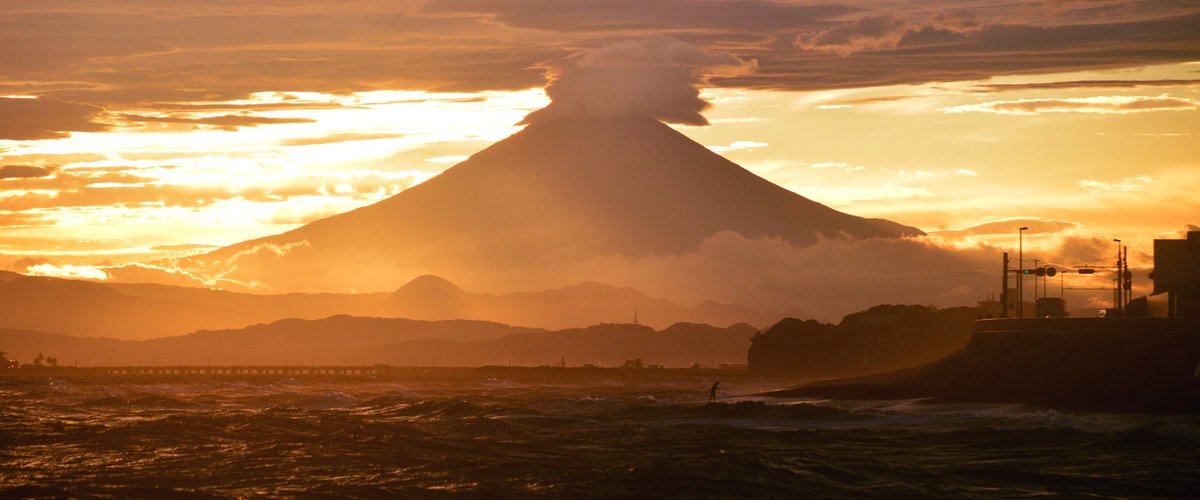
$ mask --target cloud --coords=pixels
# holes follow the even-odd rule
[[[962,229],[937,231],[930,234],[945,238],[961,238],[975,236],[1004,235],[1016,235],[1020,227],[1028,227],[1024,234],[1052,234],[1078,228],[1079,224],[1073,222],[1031,219],[1012,219],[1008,220],[986,223]]]
[[[818,31],[803,32],[794,39],[793,46],[806,51],[834,54],[843,57],[861,52],[890,50],[896,49],[908,41],[918,46],[931,32],[941,36],[966,34],[984,29],[986,21],[975,13],[964,9],[956,9],[937,12],[931,16],[917,14],[911,19],[890,12],[868,15]]]
[[[192,253],[202,251],[210,251],[220,247],[209,244],[200,244],[183,243],[179,244],[156,245],[151,250],[170,252]]]
[[[109,125],[97,121],[104,112],[102,108],[90,105],[64,101],[52,98],[14,98],[0,97],[0,139],[19,140],[32,140],[67,138],[71,132],[97,132],[109,129]]]
[[[696,250],[676,255],[653,256],[637,259],[609,255],[579,262],[538,262],[537,267],[478,272],[471,277],[456,277],[451,281],[468,283],[471,288],[503,290],[517,279],[533,289],[604,278],[613,285],[630,286],[654,296],[666,297],[689,304],[707,300],[745,304],[768,311],[801,308],[824,319],[835,320],[848,313],[881,303],[933,303],[944,306],[974,303],[996,287],[997,278],[991,270],[999,260],[999,252],[986,248],[954,249],[942,247],[923,239],[875,239],[863,240],[823,239],[809,246],[798,246],[773,238],[750,239],[732,232],[720,232],[708,238]]]
[[[1023,90],[1067,90],[1108,88],[1127,89],[1150,87],[1189,87],[1200,86],[1200,79],[1162,79],[1158,80],[1080,80],[1045,82],[1013,83],[1005,83],[973,85],[970,91],[984,93]]]
[[[689,304],[708,300],[744,304],[767,311],[801,308],[829,320],[880,303],[933,303],[940,306],[968,305],[997,290],[1001,248],[981,241],[965,245],[946,244],[940,237],[852,240],[822,237],[812,245],[794,245],[777,238],[748,238],[727,230],[706,238],[697,248],[675,254],[633,257],[617,255],[544,256],[535,261],[513,266],[464,266],[474,253],[488,251],[470,238],[446,240],[412,253],[401,260],[356,248],[313,248],[302,241],[284,245],[248,245],[228,258],[200,256],[154,266],[165,269],[184,266],[201,281],[225,280],[222,286],[267,291],[283,288],[283,281],[292,280],[320,287],[309,291],[388,290],[421,274],[436,274],[472,290],[497,293],[513,291],[513,282],[528,290],[554,288],[602,278],[608,284],[634,287],[650,295]],[[1026,234],[1025,258],[1065,264],[1092,262],[1104,253],[1103,240],[1070,233],[1071,222],[1013,220],[1002,223],[1044,224],[1048,234],[1032,240]],[[257,269],[261,282],[241,282],[237,268],[245,263]],[[1003,244],[1015,246],[1015,234],[1008,234]],[[153,276],[143,275],[137,277],[144,282]]]
[[[390,290],[420,274],[436,274],[475,291],[510,292],[516,282],[525,290],[549,289],[598,279],[615,286],[631,286],[649,294],[689,303],[711,300],[744,304],[765,310],[785,310],[798,307],[829,319],[879,303],[935,303],[941,305],[971,304],[997,283],[992,271],[1000,253],[988,248],[953,249],[925,239],[876,239],[866,240],[822,239],[811,245],[798,246],[776,238],[748,238],[725,230],[707,238],[697,248],[677,254],[637,256],[587,254],[569,258],[558,254],[547,254],[534,261],[513,266],[464,265],[474,253],[489,251],[470,238],[444,240],[426,249],[416,249],[402,260],[356,248],[314,248],[302,242],[278,246],[249,245],[229,258],[202,255],[156,265],[163,268],[182,266],[205,282],[220,279],[245,281],[237,267],[253,268],[261,281],[242,285],[261,291],[281,289],[284,281],[294,280],[318,287],[312,290]]]
[[[115,59],[160,51],[166,51],[171,49],[162,43],[134,39],[118,36],[95,36],[72,34],[52,34],[38,33],[31,36],[17,36],[0,40],[0,62],[10,71],[18,72],[31,71],[46,71],[80,64],[92,59]],[[18,16],[22,17],[30,21],[29,16]]]
[[[251,5],[222,2],[164,15],[158,14],[152,1],[130,0],[111,4],[24,2],[0,12],[0,66],[6,70],[3,94],[43,95],[133,113],[134,109],[202,109],[210,103],[244,98],[256,92],[297,90],[338,93],[384,89],[481,91],[527,89],[545,84],[542,63],[635,37],[668,32],[705,48],[758,59],[761,69],[751,74],[711,77],[713,86],[806,90],[985,79],[993,76],[1123,67],[1200,60],[1200,7],[1193,2],[1032,2],[919,0],[814,4],[763,0],[557,1],[430,0],[421,4],[360,0],[330,3],[261,2]],[[843,58],[834,54],[870,46],[890,47],[887,51],[865,50]],[[796,50],[796,41],[810,41],[816,50]],[[871,21],[882,26],[871,32]]]
[[[881,184],[873,186],[865,187],[839,185],[833,186],[790,186],[788,188],[808,198],[830,205],[843,205],[863,201],[874,201],[930,198],[934,194],[927,188],[890,184]]]
[[[962,9],[957,9],[937,13],[928,23],[929,27],[956,32],[967,32],[981,30],[985,25],[985,20],[980,16],[970,10]]]
[[[405,138],[406,134],[384,133],[373,134],[361,133],[342,133],[316,137],[308,137],[284,140],[279,144],[285,146],[301,146],[330,144],[348,142],[378,140]]]
[[[1012,115],[1038,115],[1044,113],[1082,113],[1125,114],[1164,111],[1192,111],[1200,109],[1200,102],[1187,98],[1174,97],[1164,94],[1159,96],[1102,96],[1078,98],[1044,99],[1026,99],[990,102],[941,108],[943,113],[958,113],[979,112]]]
[[[1121,192],[1140,191],[1144,189],[1147,184],[1155,183],[1155,179],[1149,176],[1143,175],[1129,178],[1124,178],[1114,182],[1106,182],[1087,179],[1079,181],[1079,185],[1090,192]]]
[[[26,272],[28,267],[40,264],[45,264],[50,262],[47,258],[39,256],[25,256],[16,259],[9,264],[5,269],[17,272]]]
[[[727,146],[708,146],[708,149],[718,153],[721,153],[740,150],[752,150],[769,146],[769,144],[764,142],[750,141],[735,141]]]
[[[0,167],[0,179],[18,179],[46,177],[50,175],[54,172],[55,168],[51,167],[34,166],[26,165],[4,165]]]
[[[622,0],[599,2],[588,0],[510,0],[499,2],[488,0],[433,0],[423,9],[423,13],[463,16],[485,16],[505,25],[532,30],[569,33],[614,32],[621,34],[689,30],[709,32],[746,32],[750,27],[760,33],[784,32],[822,20],[859,11],[860,7],[830,3],[810,5],[764,0],[657,0],[653,2]]]
[[[920,97],[913,95],[892,95],[890,96],[882,96],[832,101],[822,104],[814,106],[815,109],[841,109],[852,108],[861,105],[866,105],[900,101]]]
[[[1058,262],[1067,265],[1078,265],[1102,262],[1112,254],[1113,244],[1110,239],[1092,236],[1076,236],[1072,235],[1063,238],[1054,254]]]
[[[30,265],[26,269],[26,274],[34,276],[45,276],[61,278],[82,279],[105,280],[109,279],[109,275],[101,267],[95,266],[81,266],[66,264],[59,266],[48,263]]]
[[[276,258],[284,256],[301,249],[311,248],[310,243],[306,240],[282,244],[268,243],[260,243],[253,245],[245,245],[249,248],[242,249],[223,259],[222,263],[231,267],[235,267],[240,260],[266,257],[269,258]]]
[[[864,166],[853,166],[845,163],[837,162],[819,162],[817,163],[813,163],[808,165],[809,168],[818,170],[829,169],[841,170],[849,172],[859,171],[863,171],[868,168]]]
[[[260,125],[277,124],[312,123],[316,120],[304,118],[277,118],[256,116],[245,114],[236,114],[201,117],[159,116],[128,114],[122,114],[118,117],[126,122],[137,123],[163,123],[186,124],[196,126],[208,126],[226,131],[235,131],[242,127],[254,127]]]
[[[463,155],[448,155],[446,156],[442,156],[427,158],[425,160],[426,162],[438,164],[455,164],[464,161],[469,158],[469,156]]]
[[[865,16],[855,21],[813,33],[800,34],[794,42],[796,47],[804,50],[831,53],[844,57],[857,52],[895,48],[903,37],[909,30],[909,23],[891,14]]]
[[[239,282],[221,278],[205,279],[174,267],[143,263],[131,263],[117,266],[98,266],[102,271],[106,273],[110,281],[129,283],[156,283],[176,286],[217,288],[234,291],[248,291],[248,286]]]
[[[711,105],[699,97],[700,87],[707,84],[708,78],[716,75],[735,76],[751,73],[755,66],[754,61],[745,61],[727,53],[713,53],[668,36],[652,35],[638,39],[618,43],[561,63],[551,68],[552,79],[545,91],[552,101],[549,105],[526,116],[522,123],[533,123],[565,119],[594,117],[649,116],[664,122],[691,125],[708,125],[707,120],[700,114]]]

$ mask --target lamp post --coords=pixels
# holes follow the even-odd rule
[[[1024,278],[1023,255],[1023,232],[1029,228],[1024,226],[1019,228],[1018,232],[1019,236],[1019,258],[1018,281],[1018,317],[1023,319],[1023,284]]]

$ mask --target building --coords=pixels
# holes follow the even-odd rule
[[[1153,316],[1178,317],[1200,317],[1200,231],[1188,231],[1185,239],[1155,239],[1154,244],[1154,270],[1150,275],[1154,285],[1153,293],[1148,299],[1149,312]]]

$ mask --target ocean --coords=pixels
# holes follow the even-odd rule
[[[931,405],[910,401],[812,402],[766,399],[747,395],[790,386],[794,380],[732,376],[722,379],[722,399],[712,405],[705,401],[714,375],[686,371],[616,370],[569,376],[543,371],[430,370],[376,379],[210,378],[140,378],[0,377],[0,496],[189,498],[265,496],[382,497],[819,497],[910,496],[931,497],[1055,495],[1117,497],[1195,497],[1200,494],[1200,416],[1073,414],[1013,405]]]

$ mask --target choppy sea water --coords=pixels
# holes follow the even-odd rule
[[[380,380],[211,379],[103,380],[48,378],[0,378],[0,496],[126,497],[335,496],[357,497],[457,495],[499,497],[563,496],[576,497],[703,497],[1022,496],[1035,494],[1190,497],[1200,496],[1200,417],[1070,414],[1016,406],[929,406],[908,402],[810,403],[735,397],[785,386],[788,381],[765,379],[723,380],[725,400],[706,405],[708,378],[691,375],[645,378],[629,376],[515,378],[461,371],[442,377],[435,370],[426,376]]]

